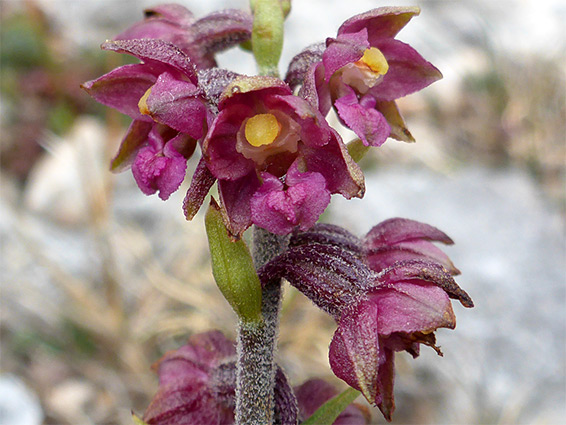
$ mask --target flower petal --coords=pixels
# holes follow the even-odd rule
[[[142,115],[139,109],[138,103],[140,99],[145,93],[155,82],[159,74],[164,71],[164,67],[152,64],[132,64],[119,67],[95,80],[84,83],[81,87],[87,91],[95,100],[105,105],[116,109],[134,119],[145,121],[151,121],[150,118]]]
[[[325,81],[329,82],[333,74],[345,65],[358,61],[363,55],[365,50],[370,47],[368,40],[368,34],[367,29],[363,28],[358,31],[359,32],[339,34],[336,39],[329,38],[326,42],[327,47],[323,54],[323,62],[325,69]]]
[[[387,245],[367,253],[367,262],[374,271],[379,272],[391,266],[397,262],[411,260],[431,260],[446,268],[452,275],[461,274],[446,254],[433,244],[425,240],[414,240],[409,242],[403,242],[392,245]]]
[[[177,47],[167,41],[148,39],[137,39],[135,40],[127,40],[107,41],[101,45],[101,49],[130,54],[140,59],[145,63],[152,63],[165,64],[180,71],[189,78],[193,84],[197,84],[197,79],[195,67],[191,60],[191,58]]]
[[[133,120],[130,125],[125,136],[122,141],[116,156],[112,159],[110,168],[112,172],[120,172],[128,168],[133,163],[140,148],[147,142],[148,136],[154,124],[152,123],[139,120]]]
[[[330,365],[335,375],[363,394],[369,402],[379,404],[382,400],[382,395],[378,392],[379,368],[380,354],[379,349],[378,320],[378,308],[376,304],[367,300],[344,312],[340,318],[338,327],[333,337],[329,350]]]
[[[387,285],[394,286],[399,282],[408,281],[424,284],[432,284],[440,288],[447,293],[450,298],[459,300],[464,307],[470,308],[474,306],[472,299],[464,290],[460,288],[448,271],[440,265],[434,262],[425,260],[415,259],[416,260],[405,261],[397,263],[393,266],[381,272],[379,280]]]
[[[414,16],[420,14],[420,8],[416,7],[380,7],[352,17],[343,23],[339,29],[338,34],[354,33],[359,31],[363,28],[366,28],[368,32],[368,38],[372,46],[376,40],[387,38],[393,38],[410,20]]]
[[[418,91],[426,87],[436,81],[442,78],[440,71],[429,62],[424,59],[418,52],[409,45],[393,39],[380,40],[376,45],[381,51],[386,58],[389,65],[389,70],[384,76],[380,84],[373,87],[369,92],[375,97],[382,100],[391,101]]]
[[[245,230],[252,224],[251,217],[250,200],[260,185],[255,169],[248,174],[236,180],[218,180],[218,189],[221,201],[220,206],[226,226],[234,238],[240,238]]]
[[[201,158],[193,175],[190,185],[183,202],[183,209],[187,220],[192,220],[200,208],[211,187],[216,181],[216,177],[209,171],[204,158]]]
[[[251,38],[252,24],[252,17],[249,13],[236,9],[227,9],[213,12],[198,20],[191,27],[193,34],[193,41],[201,50],[206,55],[211,55],[241,43]]]
[[[326,181],[327,189],[332,193],[339,193],[348,199],[355,197],[362,197],[365,191],[365,185],[362,171],[349,155],[346,148],[335,130],[331,129],[331,140],[324,146],[315,148],[308,146],[302,146],[302,152],[305,162],[307,170],[313,172],[317,172],[323,175]]]
[[[410,281],[399,281],[387,288],[380,288],[372,294],[371,298],[378,307],[379,311],[378,330],[380,335],[390,335],[396,332],[412,333],[417,332],[429,333],[441,327],[455,328],[455,318],[448,295],[442,288],[431,284],[421,284]]]
[[[151,88],[149,96],[145,99],[148,112],[151,117],[158,122],[165,124],[179,131],[187,134],[195,139],[199,139],[203,136],[206,124],[206,107],[202,99],[199,97],[200,91],[198,87],[191,83],[183,80],[179,80],[169,73],[165,72],[159,76],[156,82]]]
[[[430,225],[413,220],[402,218],[391,218],[380,223],[372,228],[366,235],[363,240],[364,249],[369,252],[382,246],[418,239],[441,242],[450,245],[454,243],[450,237],[438,229]]]

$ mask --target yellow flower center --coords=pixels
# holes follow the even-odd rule
[[[147,99],[151,93],[151,86],[144,94],[140,99],[138,103],[138,107],[142,115],[150,115],[150,111],[147,104]]]
[[[382,52],[378,49],[374,47],[370,47],[369,49],[366,49],[362,57],[359,61],[360,62],[370,68],[371,71],[380,75],[385,75],[389,68],[388,62]]]
[[[272,144],[280,134],[281,126],[276,117],[272,114],[266,113],[268,114],[258,114],[248,119],[245,125],[245,137],[249,144],[255,147]]]

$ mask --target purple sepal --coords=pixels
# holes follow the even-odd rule
[[[183,202],[183,209],[187,220],[192,220],[200,208],[212,185],[216,182],[216,178],[209,171],[204,158],[201,158],[193,175],[190,185]]]
[[[172,44],[162,40],[142,39],[128,40],[107,41],[101,45],[101,49],[122,53],[129,54],[138,58],[147,64],[156,64],[158,65],[165,64],[179,71],[188,78],[193,84],[197,83],[196,69],[190,57]]]
[[[383,76],[383,80],[369,91],[376,99],[391,101],[403,97],[421,90],[425,88],[434,82],[442,78],[440,71],[429,62],[424,59],[418,52],[409,45],[393,39],[388,39],[378,42],[376,45],[386,57],[389,65],[389,71]]]
[[[160,73],[167,69],[165,66],[153,64],[130,64],[115,69],[95,80],[85,82],[81,87],[98,102],[115,109],[129,116],[133,119],[150,122],[151,118],[141,114],[138,104],[139,100],[156,81]]]
[[[335,245],[318,243],[314,242],[291,247],[264,266],[258,272],[262,285],[266,286],[283,278],[300,291],[319,307],[334,317],[339,319],[342,309],[346,306],[356,304],[371,288],[375,276],[367,267],[362,260],[351,252]]]
[[[338,34],[355,33],[365,28],[368,32],[368,38],[371,44],[376,41],[385,38],[393,38],[410,20],[414,16],[420,13],[419,7],[380,7],[352,17],[345,21],[338,30]]]

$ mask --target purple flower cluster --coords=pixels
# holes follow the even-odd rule
[[[247,77],[217,68],[214,54],[251,39],[252,15],[236,10],[219,11],[197,20],[181,5],[164,5],[146,10],[146,18],[103,45],[103,49],[131,55],[139,59],[140,63],[122,66],[97,79],[84,83],[83,88],[98,101],[131,117],[133,121],[112,163],[111,170],[120,171],[131,166],[135,180],[144,194],[156,193],[165,200],[180,187],[186,176],[187,162],[199,145],[202,152],[202,162],[195,173],[184,204],[187,219],[194,217],[212,185],[217,182],[223,219],[233,236],[238,237],[251,225],[255,224],[277,234],[288,234],[296,228],[306,230],[313,226],[330,201],[330,195],[338,193],[348,198],[364,196],[363,173],[349,155],[339,135],[324,118],[333,106],[344,125],[352,129],[366,145],[379,146],[390,136],[403,140],[412,140],[395,104],[395,99],[422,89],[440,77],[440,73],[409,46],[393,38],[418,10],[414,8],[380,8],[351,18],[340,27],[337,37],[327,39],[326,44],[305,50],[291,62],[285,81],[270,77]],[[297,96],[292,90],[301,86]]]
[[[252,15],[238,10],[225,10],[197,19],[181,5],[165,5],[146,10],[145,19],[102,45],[103,49],[134,56],[141,62],[122,66],[82,86],[94,99],[133,118],[110,168],[115,172],[130,167],[141,192],[166,200],[180,187],[186,177],[188,160],[198,149],[201,154],[182,206],[187,220],[193,218],[216,182],[223,223],[232,237],[238,239],[252,224],[278,235],[291,235],[288,248],[257,271],[264,289],[285,279],[335,319],[337,328],[329,347],[330,365],[335,375],[362,393],[371,404],[377,405],[388,421],[393,411],[394,353],[402,350],[418,357],[421,343],[439,351],[433,332],[439,328],[455,328],[455,318],[450,299],[457,299],[467,308],[474,303],[452,278],[460,272],[433,242],[453,243],[447,235],[432,226],[398,217],[378,224],[362,239],[335,225],[315,224],[335,193],[348,198],[364,196],[364,177],[336,130],[325,119],[332,108],[343,125],[353,131],[365,146],[381,146],[389,137],[408,142],[414,141],[396,105],[396,99],[418,91],[442,77],[439,71],[408,45],[396,40],[397,34],[420,10],[412,7],[383,7],[352,17],[342,24],[335,37],[305,49],[291,61],[284,80],[269,76],[244,76],[217,67],[215,53],[251,40],[254,26]],[[219,331],[193,336],[187,345],[165,355],[158,365],[159,389],[143,417],[149,425],[230,424],[234,422],[236,375],[236,349]],[[281,369],[275,366],[274,406],[276,423],[295,424],[306,420],[322,404],[336,394],[336,390],[322,380],[312,380],[292,389]],[[336,420],[335,424],[363,425],[369,421],[365,411],[351,404]]]

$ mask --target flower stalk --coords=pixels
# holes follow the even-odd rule
[[[282,294],[280,281],[262,289],[261,310],[263,318],[262,323],[247,323],[241,320],[238,324],[235,420],[237,425],[252,424],[272,424],[274,417],[274,386],[276,369],[274,359],[279,321]],[[259,269],[269,261],[284,251],[287,245],[288,237],[276,235],[254,225],[253,230],[253,257],[255,266]]]
[[[250,3],[254,15],[254,19],[251,39],[252,41],[252,49],[258,68],[259,74],[269,76],[278,77],[279,73],[278,69],[278,65],[282,50],[283,42],[283,37],[284,11],[280,0],[252,0]]]

